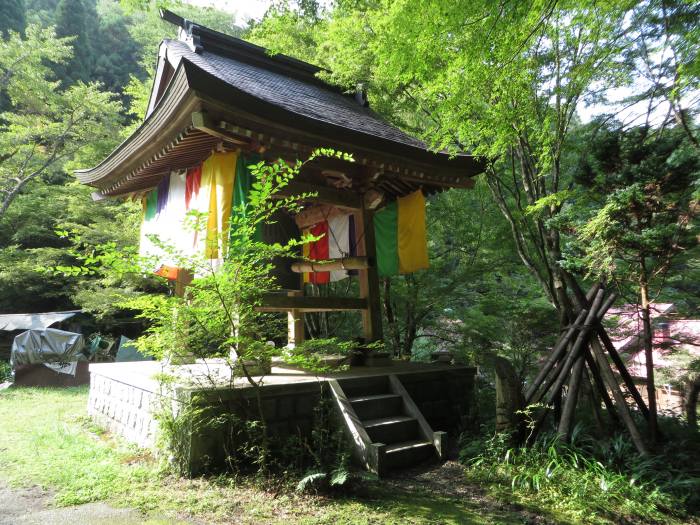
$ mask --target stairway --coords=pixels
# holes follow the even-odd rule
[[[443,456],[443,441],[447,435],[443,432],[434,432],[395,374],[329,381],[336,405],[344,421],[346,433],[351,437],[355,447],[355,456],[365,467],[381,476],[390,470],[414,465],[431,458]]]

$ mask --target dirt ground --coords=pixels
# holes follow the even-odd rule
[[[485,490],[478,486],[467,482],[464,472],[464,466],[453,459],[441,463],[425,464],[418,467],[402,470],[392,474],[385,480],[386,485],[401,490],[418,493],[433,494],[454,498],[465,499],[475,502],[483,509],[494,512],[505,511],[520,515],[524,525],[556,525],[558,523],[536,513],[531,512],[517,504],[509,503],[501,503],[491,498],[486,496]]]
[[[187,522],[177,521],[170,519],[146,516],[135,509],[115,508],[103,503],[92,503],[83,505],[57,508],[51,505],[52,494],[38,487],[26,488],[10,488],[0,480],[0,525],[172,525],[187,525]]]

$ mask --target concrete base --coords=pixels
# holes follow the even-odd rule
[[[258,413],[255,391],[245,378],[232,378],[228,367],[222,362],[200,362],[190,365],[168,366],[159,362],[146,361],[130,363],[102,363],[90,365],[89,413],[98,424],[144,448],[154,448],[158,431],[156,415],[166,407],[176,413],[183,401],[193,400],[205,410],[207,418],[226,413],[235,413],[244,418]],[[328,379],[368,378],[395,373],[434,429],[450,431],[461,425],[473,406],[474,368],[436,363],[395,362],[385,367],[359,367],[322,376],[283,366],[273,366],[271,374],[255,378],[261,385],[261,400],[269,432],[273,436],[309,436],[313,428],[315,412]],[[225,461],[222,441],[227,429],[217,431],[197,429],[191,433],[189,469],[193,475]],[[175,378],[165,387],[158,379],[162,373]]]

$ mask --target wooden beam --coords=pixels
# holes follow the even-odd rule
[[[249,146],[251,142],[243,140],[220,128],[216,124],[206,113],[200,112],[194,112],[191,114],[192,122],[192,126],[196,129],[227,142],[238,145]]]
[[[353,191],[344,190],[338,190],[331,187],[296,181],[290,183],[279,191],[277,195],[283,197],[292,197],[307,193],[312,193],[316,194],[312,199],[313,201],[351,210],[358,210],[362,208],[362,197]]]
[[[332,259],[321,261],[299,261],[291,263],[291,270],[296,273],[313,272],[319,272],[339,270],[366,270],[371,265],[366,257],[344,257],[346,258]]]
[[[294,217],[297,227],[302,230],[313,226],[318,223],[335,217],[339,215],[347,214],[347,210],[325,204],[317,204],[305,208]]]
[[[367,301],[367,309],[362,311],[364,337],[367,342],[381,341],[383,337],[382,330],[382,318],[378,272],[375,264],[359,271],[359,278],[360,296]],[[368,209],[363,205],[362,212],[356,215],[356,239],[363,239],[361,255],[365,256],[372,261],[376,260],[376,243],[373,219],[373,211]]]
[[[367,308],[367,301],[362,298],[337,297],[292,296],[277,294],[268,294],[263,297],[261,306],[256,309],[260,311],[288,311],[309,312],[363,310]]]

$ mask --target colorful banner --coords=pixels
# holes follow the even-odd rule
[[[422,192],[418,190],[389,204],[374,215],[374,226],[375,230],[378,272],[380,276],[388,276],[412,273],[418,270],[429,268],[425,219],[425,200]]]
[[[215,153],[205,160],[202,166],[202,178],[200,194],[205,187],[209,187],[210,198],[209,203],[205,255],[209,259],[220,259],[224,257],[228,246],[228,236],[221,233],[229,231],[233,192],[238,152],[228,152],[224,153]]]
[[[232,217],[244,218],[254,179],[248,167],[260,161],[257,155],[240,155],[236,152],[212,153],[201,166],[178,172],[173,172],[161,180],[157,187],[142,197],[143,217],[140,252],[142,256],[160,257],[159,263],[164,269],[159,273],[168,278],[177,275],[174,257],[168,257],[149,239],[148,235],[157,235],[162,242],[174,247],[178,254],[188,256],[203,252],[208,259],[222,260],[234,235],[223,235],[229,229]],[[379,276],[387,276],[410,273],[429,267],[425,219],[425,198],[419,190],[388,204],[374,215],[373,224],[376,240],[376,261]],[[357,254],[362,238],[355,230],[355,217],[351,214],[332,216],[305,231],[321,238],[303,246],[303,257],[312,260],[339,259]],[[304,282],[323,284],[341,280],[358,272],[341,270],[304,274]],[[187,228],[184,223],[189,210],[196,210],[206,215],[206,230],[200,233]],[[263,239],[261,224],[255,234],[258,241]]]

